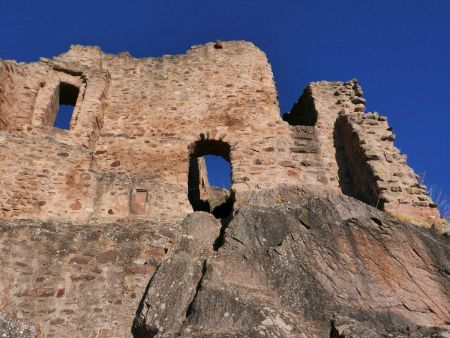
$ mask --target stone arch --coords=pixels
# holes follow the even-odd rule
[[[209,185],[207,168],[205,163],[204,156],[209,155],[213,155],[220,156],[230,164],[230,178],[232,183],[231,147],[226,141],[210,139],[201,138],[201,139],[191,144],[188,148],[189,155],[188,184],[188,197],[194,211],[204,211],[212,213],[217,218],[223,218],[229,215],[232,211],[234,200],[234,194],[231,187],[230,190]]]

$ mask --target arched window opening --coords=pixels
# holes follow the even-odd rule
[[[231,190],[231,177],[232,171],[230,163],[230,148],[228,144],[222,141],[210,140],[201,140],[194,143],[190,148],[189,163],[188,186],[188,197],[194,211],[204,211],[212,213],[217,218],[225,218],[232,212],[234,197]]]
[[[70,123],[72,119],[73,112],[78,98],[79,92],[79,88],[71,84],[61,82],[59,88],[59,99],[57,108],[57,112],[55,118],[53,126],[57,128],[68,130],[70,129]]]

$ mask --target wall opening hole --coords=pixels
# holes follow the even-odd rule
[[[283,115],[283,120],[287,122],[290,126],[291,135],[293,143],[293,147],[290,148],[291,152],[296,153],[313,153],[317,154],[319,151],[319,144],[317,140],[315,127],[317,120],[317,112],[313,101],[311,89],[307,86],[302,95],[294,105],[289,112]]]
[[[230,163],[230,148],[228,144],[222,141],[208,140],[202,140],[195,143],[190,149],[188,184],[188,197],[194,211],[204,211],[212,213],[217,218],[223,218],[228,216],[232,211],[234,199],[231,189],[231,181],[232,169]]]
[[[231,168],[230,163],[220,156],[212,155],[207,155],[202,158],[204,158],[208,175],[209,184],[212,186],[226,189],[230,191],[231,185]]]
[[[283,120],[289,123],[289,125],[296,126],[308,126],[312,127],[316,125],[317,119],[317,112],[315,108],[312,96],[311,89],[308,87],[306,87],[303,93],[296,103],[293,106],[290,111],[282,115]]]
[[[59,88],[59,97],[58,108],[53,126],[57,128],[68,130],[70,129],[70,124],[79,93],[79,88],[73,85],[67,83],[61,82]]]

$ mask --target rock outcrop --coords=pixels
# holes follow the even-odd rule
[[[403,337],[448,337],[450,333],[450,249],[448,237],[440,235],[432,229],[424,229],[399,221],[388,214],[350,197],[339,195],[315,196],[299,189],[285,187],[251,195],[236,208],[232,220],[226,227],[222,239],[216,219],[206,214],[198,212],[189,215],[182,224],[183,234],[178,240],[172,256],[163,261],[153,276],[137,314],[133,329],[134,337]],[[217,237],[223,245],[216,251],[212,251]]]
[[[198,290],[198,286],[205,271],[206,257],[210,256],[213,251],[214,244],[220,231],[220,223],[212,216],[205,212],[195,212],[186,217],[181,227],[181,235],[174,249],[173,256],[161,263],[152,279],[146,292],[146,299],[142,302],[138,311],[139,315],[135,320],[136,334],[143,337],[156,335],[160,332],[165,332],[175,336],[180,329],[186,317],[192,310],[192,302]]]

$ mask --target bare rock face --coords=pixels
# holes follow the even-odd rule
[[[180,330],[186,316],[189,312],[192,300],[196,294],[198,286],[204,272],[205,260],[211,253],[217,236],[220,231],[220,224],[213,216],[205,212],[195,212],[186,217],[181,226],[181,236],[174,248],[173,256],[161,263],[150,282],[140,306],[134,325],[135,335],[145,337],[158,335],[173,336]]]
[[[226,228],[219,251],[212,251],[213,234],[219,238],[220,232],[213,219],[205,223],[204,214],[187,216],[191,232],[198,224],[208,239],[197,245],[199,250],[181,249],[162,262],[152,279],[136,318],[133,330],[135,337],[298,337],[448,337],[450,333],[450,248],[448,236],[441,236],[432,229],[423,229],[399,221],[385,213],[352,198],[341,195],[317,197],[298,189],[282,188],[251,195],[235,210],[233,218]],[[209,252],[203,245],[209,242]]]

